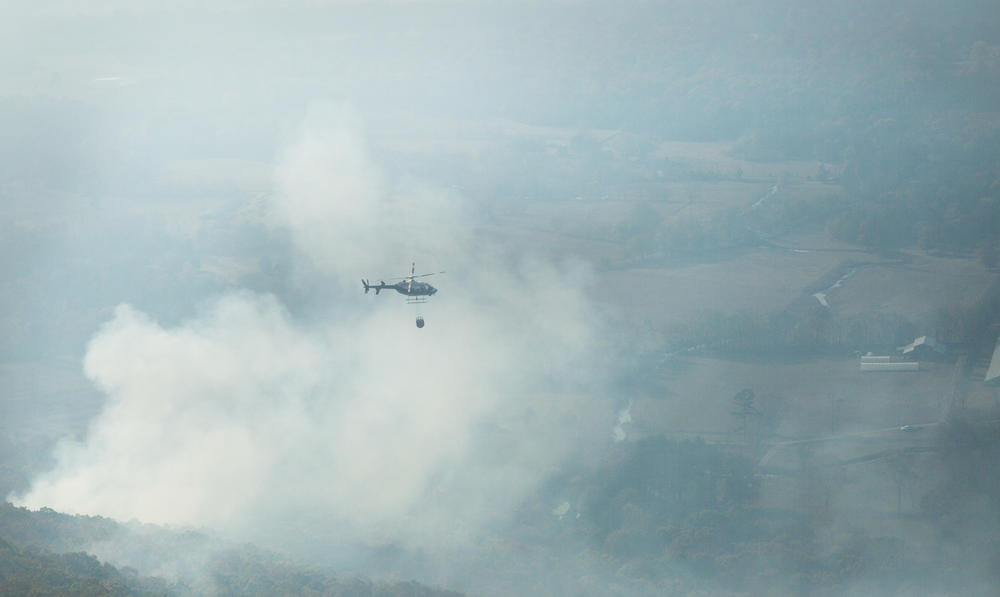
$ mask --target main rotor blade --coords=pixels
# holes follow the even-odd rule
[[[424,274],[390,278],[385,279],[391,281],[400,280],[411,280],[415,278],[424,277],[434,275],[447,273],[444,271],[439,271],[441,272],[436,272]]]

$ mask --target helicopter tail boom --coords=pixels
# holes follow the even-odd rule
[[[374,290],[376,295],[379,295],[380,290],[387,287],[384,281],[380,281],[379,285],[374,285],[370,284],[368,280],[361,279],[366,295],[370,290]]]

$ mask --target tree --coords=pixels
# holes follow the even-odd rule
[[[755,394],[751,389],[745,388],[736,394],[732,399],[736,404],[736,409],[732,414],[741,419],[742,425],[743,441],[748,444],[751,444],[749,419],[759,420],[760,412],[756,407],[754,403],[755,399]],[[757,431],[757,439],[759,439],[759,423],[756,427]],[[752,443],[756,444],[756,440]]]

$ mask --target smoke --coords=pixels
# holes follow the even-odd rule
[[[461,197],[424,188],[394,188],[370,161],[359,116],[347,107],[326,105],[314,108],[277,159],[272,224],[289,229],[303,273],[356,291],[329,305],[339,316],[306,322],[273,295],[241,291],[214,298],[188,320],[170,327],[124,304],[90,341],[84,363],[86,376],[106,394],[106,404],[82,441],[66,440],[57,447],[55,468],[35,479],[29,491],[13,500],[23,505],[158,523],[210,526],[256,541],[271,533],[286,543],[310,533],[336,534],[346,541],[389,541],[421,545],[462,543],[488,524],[505,518],[540,481],[585,442],[606,441],[613,410],[600,400],[608,360],[598,312],[587,297],[593,282],[585,263],[552,264],[486,244],[470,232],[472,221]],[[410,256],[417,254],[418,266],[448,267],[448,274],[429,279],[440,289],[426,310],[427,327],[418,330],[401,294],[363,295],[358,277],[408,271]]]
[[[337,108],[311,109],[290,145],[280,153],[275,176],[277,199],[274,206],[277,219],[289,229],[296,244],[319,268],[328,269],[341,265],[340,273],[367,260],[367,256],[381,252],[381,238],[393,238],[380,226],[394,221],[381,175],[370,161],[360,116],[347,106]]]
[[[358,272],[387,271],[394,276],[408,274],[411,260],[417,260],[423,268],[446,262],[451,269],[465,265],[473,248],[481,254],[483,247],[475,247],[468,231],[473,218],[458,195],[435,189],[393,186],[372,162],[360,114],[349,105],[321,104],[310,109],[297,132],[280,154],[275,176],[277,200],[274,204],[274,216],[289,229],[305,263],[319,273],[331,273],[356,285]]]

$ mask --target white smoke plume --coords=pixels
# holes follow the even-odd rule
[[[202,525],[231,531],[252,540],[269,531],[304,535],[302,525],[320,521],[330,529],[350,530],[356,540],[460,541],[507,513],[582,442],[605,441],[612,408],[598,399],[607,361],[601,343],[600,318],[588,298],[592,277],[584,264],[551,264],[484,244],[472,234],[459,196],[422,189],[394,189],[367,157],[360,117],[341,106],[316,107],[277,161],[273,210],[276,225],[289,228],[305,270],[358,289],[330,306],[342,315],[323,323],[301,321],[273,295],[239,292],[215,298],[184,324],[168,327],[124,304],[92,340],[85,356],[85,373],[106,395],[106,404],[82,441],[67,440],[57,448],[55,469],[35,479],[30,491],[14,500],[23,505],[158,523]],[[357,279],[380,267],[404,274],[414,253],[449,273],[431,279],[440,291],[428,305],[426,328],[417,330],[404,297],[393,292],[364,296]]]
[[[293,239],[309,266],[322,273],[332,273],[357,285],[355,276],[369,268],[388,268],[391,275],[408,275],[410,262],[415,259],[423,267],[447,262],[450,268],[463,265],[475,247],[469,235],[469,221],[459,196],[448,192],[423,188],[395,188],[372,162],[365,139],[362,117],[351,106],[323,104],[310,110],[294,138],[280,154],[275,177],[277,199],[274,204],[275,217],[291,231]],[[421,261],[427,256],[434,261]]]

